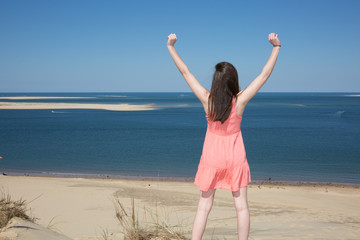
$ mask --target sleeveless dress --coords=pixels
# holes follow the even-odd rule
[[[202,153],[195,178],[194,184],[198,186],[200,190],[206,192],[210,189],[226,189],[232,191],[237,191],[242,187],[247,186],[251,181],[251,177],[249,165],[247,159],[240,126],[241,124],[242,118],[236,114],[236,96],[233,99],[231,112],[227,120],[222,125],[220,121],[211,121],[209,117],[206,114],[207,124],[207,129]]]

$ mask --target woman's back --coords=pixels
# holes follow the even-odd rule
[[[206,117],[208,124],[208,130],[216,134],[221,135],[225,135],[223,136],[234,134],[240,131],[240,128],[242,117],[241,117],[237,115],[236,106],[236,97],[233,97],[232,104],[232,108],[228,118],[223,124],[219,121],[212,121],[208,115],[206,115]]]
[[[194,184],[198,186],[200,190],[205,191],[218,188],[227,189],[233,191],[237,191],[242,187],[247,186],[251,182],[250,169],[247,161],[246,154],[240,127],[242,118],[237,115],[236,110],[236,97],[233,97],[231,110],[229,116],[224,122],[211,120],[209,116],[206,116],[208,124],[201,157],[197,173],[195,177]]]

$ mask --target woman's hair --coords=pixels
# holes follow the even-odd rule
[[[227,62],[221,62],[215,65],[216,70],[214,74],[210,93],[209,98],[208,105],[210,112],[209,118],[213,121],[221,121],[221,124],[225,122],[229,116],[232,108],[232,103],[233,97],[239,93],[239,89],[238,76],[237,71],[233,65]]]

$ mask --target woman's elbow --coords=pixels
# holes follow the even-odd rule
[[[179,69],[180,72],[183,76],[185,78],[189,76],[191,74],[188,68],[182,68],[184,69]]]
[[[272,72],[267,71],[263,71],[260,75],[261,82],[263,82],[268,81],[266,80],[270,77],[271,73]]]

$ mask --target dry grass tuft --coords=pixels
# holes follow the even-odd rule
[[[122,204],[117,197],[114,202],[116,212],[116,216],[120,223],[123,229],[124,240],[189,240],[189,238],[185,237],[182,233],[175,230],[164,221],[160,224],[158,220],[159,218],[157,212],[155,217],[152,215],[154,221],[153,226],[140,226],[138,221],[135,216],[135,211],[134,198],[132,198],[131,214],[127,212]]]
[[[0,201],[0,228],[4,228],[13,217],[17,217],[30,221],[34,223],[38,219],[34,217],[30,217],[26,212],[28,211],[27,207],[27,203],[26,200],[24,200],[20,199],[16,201],[12,200],[10,194],[2,192],[1,190]]]

